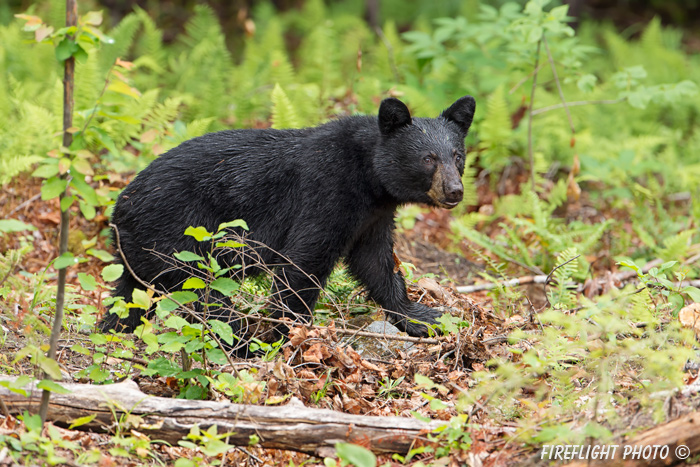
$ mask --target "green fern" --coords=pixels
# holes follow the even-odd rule
[[[137,32],[141,23],[141,19],[134,13],[130,13],[121,20],[118,25],[111,29],[107,34],[115,41],[111,44],[107,44],[100,48],[99,53],[99,69],[105,75],[115,62],[117,58],[128,59],[128,53],[132,46]]]
[[[198,43],[212,39],[213,31],[220,33],[221,27],[216,14],[210,6],[203,4],[199,4],[194,6],[194,13],[192,17],[185,26],[186,34],[179,38],[181,42],[190,48],[194,48]]]
[[[206,134],[214,119],[212,118],[204,118],[202,119],[197,119],[192,121],[187,124],[185,139],[186,140]]]
[[[74,94],[75,108],[78,112],[93,109],[97,102],[98,97],[104,85],[104,81],[106,77],[99,69],[98,51],[94,50],[88,54],[88,58],[85,63],[76,62],[75,71],[75,89],[80,91]],[[80,124],[79,120],[76,124]]]
[[[296,82],[295,72],[293,67],[287,56],[287,54],[280,50],[274,50],[270,52],[269,67],[269,82],[278,84],[281,86],[286,88]]]
[[[163,33],[157,26],[149,14],[144,10],[136,5],[135,12],[143,27],[141,35],[136,42],[135,53],[137,57],[149,56],[157,63],[162,62],[165,57],[165,51],[163,48]]]
[[[282,88],[276,83],[271,95],[271,101],[273,105],[272,110],[272,128],[276,129],[297,128],[300,126],[299,120],[293,105]]]
[[[481,165],[492,172],[497,172],[504,168],[509,162],[510,155],[511,122],[503,87],[499,86],[488,98],[486,102],[486,109],[484,119],[479,126],[479,138],[480,136],[479,149],[482,151],[481,156]]]
[[[658,249],[658,256],[665,261],[678,260],[687,256],[690,247],[692,243],[692,238],[696,231],[697,230],[685,230],[675,235],[667,238],[663,240],[664,248]]]
[[[332,89],[342,80],[339,70],[339,46],[334,29],[330,23],[325,21],[317,24],[301,45],[299,54],[301,58],[299,69],[299,75],[302,82],[314,82],[321,88],[321,95],[323,99],[327,98]]]
[[[225,42],[225,38],[218,20],[210,7],[198,4],[194,10],[194,15],[186,25],[186,34],[179,37],[179,42],[184,49],[179,55],[172,57],[169,63],[171,73],[166,76],[171,83],[172,95],[182,96],[183,93],[190,97],[189,105],[183,109],[183,117],[187,120],[214,117],[222,120],[229,115],[229,107],[232,103],[230,84],[230,78],[233,68],[233,63]]]
[[[26,101],[16,102],[16,112],[11,113],[0,133],[0,184],[8,182],[19,173],[30,169],[32,165],[45,157],[46,153],[60,144],[59,136],[61,127],[61,119],[46,108]]]
[[[551,305],[556,309],[565,309],[573,307],[576,303],[576,294],[575,290],[570,288],[569,284],[578,270],[578,264],[575,258],[578,255],[576,247],[571,247],[564,250],[558,255],[556,260],[557,266],[552,275],[554,279],[554,285],[547,290],[549,300]]]

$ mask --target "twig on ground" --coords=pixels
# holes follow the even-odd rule
[[[534,276],[526,276],[499,282],[492,282],[463,286],[459,286],[454,289],[459,293],[472,293],[487,290],[491,290],[500,287],[512,287],[520,285],[535,284],[544,284],[547,279],[548,275],[538,275]]]
[[[489,290],[499,287],[512,287],[520,285],[537,284],[545,284],[552,273],[548,275],[524,276],[519,278],[511,279],[499,282],[493,282],[463,286],[458,286],[454,289],[459,293],[472,293],[480,291]],[[612,279],[616,281],[623,282],[637,277],[636,271],[632,270],[620,271],[612,275]],[[659,266],[663,260],[653,260],[645,265],[642,269],[642,273],[646,274],[653,268]],[[697,286],[694,283],[700,284],[700,280],[696,281],[685,281],[683,285]],[[584,284],[578,284],[578,292],[582,291]],[[608,279],[596,279],[600,282]],[[556,267],[564,266],[565,263]]]
[[[33,196],[27,200],[21,203],[12,210],[7,215],[8,218],[28,205],[35,201],[41,197],[41,193],[37,193],[37,194]]]

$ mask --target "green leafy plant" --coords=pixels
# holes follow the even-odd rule
[[[401,395],[397,387],[402,383],[405,378],[406,377],[402,376],[394,380],[386,376],[383,381],[379,381],[380,387],[378,393],[379,398],[384,398],[390,399],[394,398],[402,396]]]
[[[23,463],[45,462],[49,465],[55,465],[65,463],[67,459],[58,454],[57,449],[67,450],[75,454],[82,450],[78,443],[64,438],[55,426],[50,425],[47,430],[47,436],[42,435],[43,424],[40,415],[31,415],[25,411],[23,415],[18,417],[24,424],[23,428],[14,435],[0,435],[0,444],[14,462]]]
[[[334,459],[326,457],[323,464],[327,467],[345,466],[364,467],[375,467],[377,464],[376,456],[369,450],[359,445],[347,443],[337,443],[335,447],[340,463],[336,462]]]
[[[182,440],[178,442],[178,445],[192,449],[199,449],[205,456],[212,457],[223,454],[234,447],[225,441],[232,433],[219,433],[216,424],[209,427],[206,431],[202,431],[196,424],[190,431],[187,437],[189,441]],[[205,459],[199,455],[191,459],[185,458],[178,459],[175,463],[175,467],[192,467],[205,464]]]

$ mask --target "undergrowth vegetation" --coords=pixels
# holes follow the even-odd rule
[[[678,324],[678,312],[687,304],[700,301],[700,291],[686,282],[698,278],[700,187],[700,58],[685,51],[682,32],[653,20],[632,38],[610,24],[583,22],[576,32],[567,25],[567,8],[539,0],[496,7],[477,1],[422,10],[394,1],[406,17],[390,17],[375,32],[361,17],[363,2],[305,1],[300,9],[280,13],[268,2],[258,2],[249,15],[255,26],[241,50],[231,50],[213,9],[197,4],[183,32],[167,44],[155,20],[139,7],[115,24],[101,27],[100,47],[87,47],[77,63],[74,123],[76,147],[61,148],[62,70],[53,45],[28,40],[49,29],[26,28],[36,20],[15,18],[0,26],[0,184],[27,177],[43,178],[42,200],[56,198],[66,186],[54,180],[70,168],[75,176],[76,213],[89,220],[107,216],[119,190],[113,179],[136,173],[160,154],[192,137],[227,128],[313,126],[339,115],[375,113],[382,97],[400,96],[418,116],[438,115],[442,104],[471,93],[478,103],[464,179],[465,203],[454,211],[448,233],[450,248],[486,266],[475,278],[499,283],[490,293],[493,315],[520,328],[510,333],[508,350],[472,371],[437,455],[469,447],[472,423],[515,423],[519,441],[534,445],[608,439],[623,425],[619,406],[634,403],[651,412],[656,422],[666,419],[664,392],[684,385],[686,360],[693,358],[694,333]],[[238,402],[260,403],[266,385],[244,370],[234,376],[206,368],[207,362],[227,363],[203,327],[168,314],[178,306],[163,300],[158,303],[159,325],[172,331],[156,335],[149,323],[138,331],[151,361],[133,364],[133,340],[91,333],[91,346],[73,346],[92,361],[78,376],[102,384],[133,373],[178,378],[180,397],[206,398],[213,389]],[[15,274],[32,248],[31,226],[0,220],[0,310],[40,336],[49,331],[40,316],[51,312],[54,290],[45,285],[54,277],[48,263],[44,272]],[[98,307],[81,304],[80,292],[104,291],[122,271],[107,265],[100,278],[81,272],[69,298],[68,330],[93,330]],[[338,302],[360,314],[370,307],[356,295],[357,285],[339,268],[331,278],[326,299],[320,300],[317,323],[335,315]],[[89,260],[109,263],[114,257],[100,248],[109,230],[105,227],[96,236],[79,241],[80,247],[56,268]],[[523,289],[502,285],[505,279],[532,274],[549,276],[543,303],[534,305]],[[226,284],[226,293],[245,294],[249,309],[262,310],[270,281]],[[26,14],[39,17],[58,31],[63,23],[59,0],[35,3]],[[633,269],[638,281],[622,288],[590,285],[606,274]],[[61,372],[43,357],[39,342],[30,341],[17,358],[27,357],[49,375]],[[11,451],[52,441],[37,433],[34,420],[19,443],[0,438]],[[412,381],[386,378],[377,397],[393,398]],[[151,307],[154,296],[144,291],[122,307]],[[421,212],[409,207],[398,215],[402,226],[410,229]],[[270,360],[278,358],[279,347],[259,342],[256,348]],[[218,274],[188,284],[216,288]],[[231,329],[213,329],[213,334],[232,343]],[[116,369],[105,367],[110,356],[124,359]],[[179,356],[186,353],[205,368],[195,368]],[[12,303],[21,303],[21,315],[14,312]]]

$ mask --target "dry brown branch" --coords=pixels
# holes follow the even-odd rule
[[[543,284],[547,282],[549,275],[538,275],[534,276],[525,276],[500,282],[493,282],[463,286],[458,286],[454,289],[459,293],[472,293],[485,290],[491,290],[498,287],[512,287],[520,285],[535,284]],[[612,275],[612,279],[620,282],[624,282],[637,277],[637,273],[633,270],[623,270]],[[657,259],[646,264],[642,269],[642,273],[646,274],[653,268],[660,265],[662,261]],[[583,289],[583,284],[578,286],[579,292]],[[597,279],[598,281],[603,282],[609,279]],[[692,285],[690,281],[687,285]]]

